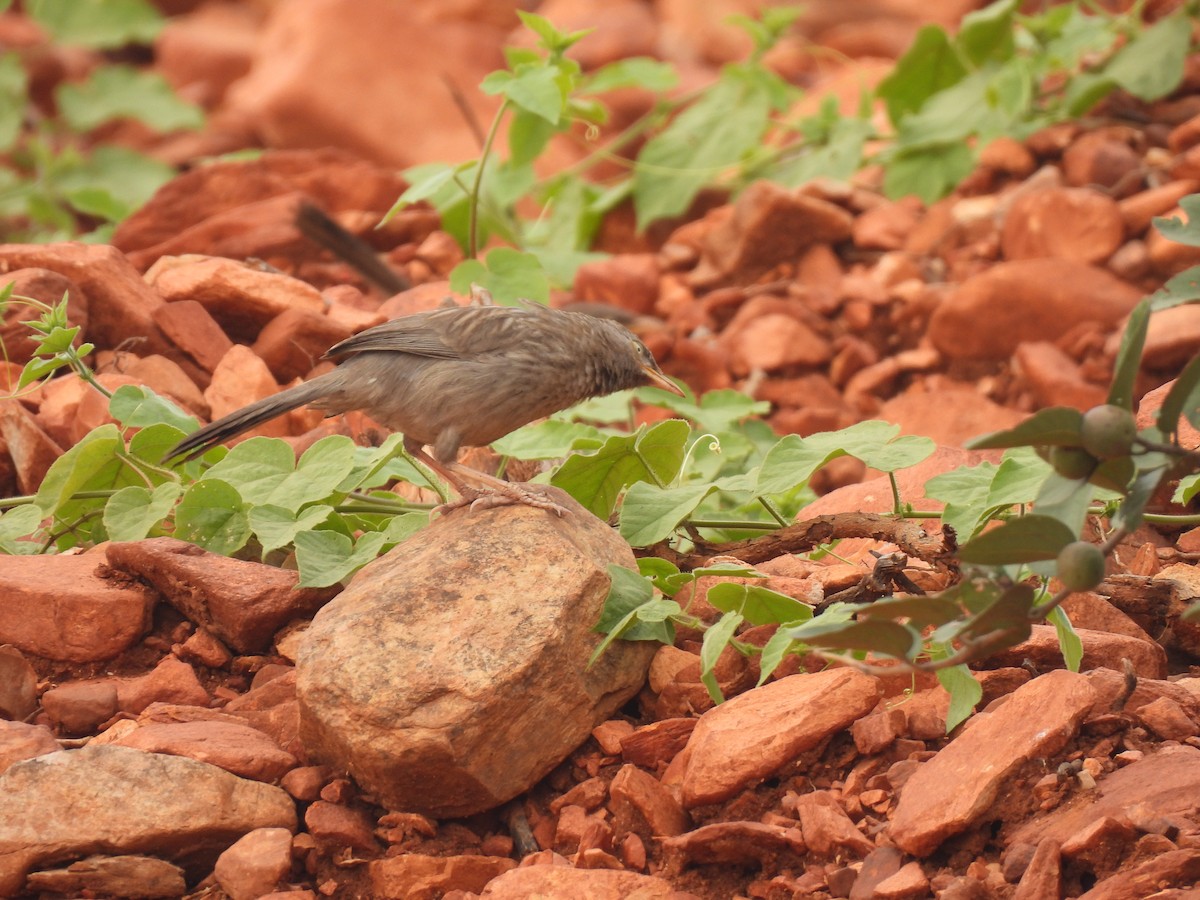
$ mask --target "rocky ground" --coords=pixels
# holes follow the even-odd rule
[[[556,524],[534,509],[448,515],[344,590],[297,590],[293,571],[215,556],[168,538],[108,545],[75,555],[0,557],[0,896],[733,898],[1186,898],[1200,891],[1200,649],[1177,615],[1200,591],[1200,531],[1141,530],[1117,551],[1104,585],[1066,604],[1085,644],[1082,674],[1064,671],[1052,627],[979,666],[981,711],[946,737],[947,693],[931,678],[878,678],[847,669],[784,669],[758,689],[756,662],[727,653],[717,672],[729,701],[715,708],[700,680],[697,635],[682,633],[675,647],[625,644],[600,672],[581,673],[599,603],[596,572],[633,557],[608,529],[581,513]],[[1103,403],[1124,316],[1144,294],[1200,259],[1200,250],[1166,241],[1150,224],[1200,188],[1200,60],[1192,59],[1184,88],[1151,108],[1114,104],[1088,120],[989,145],[978,169],[952,197],[931,206],[883,198],[872,170],[848,186],[819,183],[793,192],[765,183],[638,237],[625,210],[609,216],[601,242],[614,255],[580,270],[572,298],[622,308],[668,372],[700,392],[734,386],[771,403],[770,425],[804,435],[878,417],[938,441],[940,453],[904,476],[904,497],[920,507],[925,479],[981,456],[960,447],[1043,406]],[[119,229],[111,245],[0,245],[0,269],[19,292],[53,302],[70,291],[72,321],[83,325],[103,385],[146,384],[204,418],[215,418],[311,373],[325,348],[366,326],[441,303],[461,251],[423,204],[373,228],[404,188],[397,166],[472,155],[477,147],[436,74],[448,56],[464,88],[497,66],[512,23],[511,4],[400,5],[374,0],[299,0],[291,4],[185,4],[156,47],[156,66],[213,114],[202,134],[157,139],[131,128],[114,136],[181,163],[249,145],[269,148],[259,159],[191,166]],[[67,375],[0,405],[0,483],[6,496],[35,492],[51,462],[108,417],[106,402],[79,379]],[[847,58],[795,74],[819,92],[878,75],[924,21],[954,22],[968,3],[881,4],[847,23],[831,4],[811,3],[806,32]],[[698,3],[607,4],[589,62],[653,51],[687,64],[698,79],[743,51]],[[414,287],[388,297],[302,236],[294,219],[300,200],[311,200],[370,243]],[[1146,409],[1200,346],[1200,309],[1188,305],[1153,317],[1138,389]],[[822,498],[803,515],[891,509],[890,492],[848,460],[822,472]],[[781,558],[758,565],[775,589],[809,599],[858,580],[862,568]],[[297,412],[262,429],[302,446],[337,430],[370,439],[372,423]],[[71,69],[11,14],[0,18],[0,36],[25,47],[43,85]],[[365,59],[358,36],[398,22],[414,36],[403,50]],[[3,325],[10,383],[31,350],[13,310]],[[591,24],[588,2],[540,4],[561,25]],[[419,582],[424,606],[391,603]],[[343,74],[369,65],[371,81],[353,85]],[[469,600],[485,590],[496,601],[479,610]],[[859,560],[874,544],[842,548]]]

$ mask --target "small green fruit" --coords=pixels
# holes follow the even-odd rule
[[[1088,478],[1100,462],[1087,451],[1080,448],[1055,446],[1051,448],[1049,455],[1049,461],[1056,473],[1065,478],[1074,480]]]
[[[1136,425],[1132,412],[1110,403],[1092,408],[1083,415],[1080,434],[1080,438],[1083,448],[1094,457],[1102,460],[1129,455],[1136,435]]]
[[[1105,556],[1097,546],[1086,541],[1076,541],[1065,546],[1057,557],[1057,576],[1066,588],[1073,591],[1084,591],[1093,589],[1101,583],[1105,574]]]

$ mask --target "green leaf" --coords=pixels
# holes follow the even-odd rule
[[[466,260],[456,266],[450,275],[450,286],[453,291],[460,294],[469,294],[472,284],[477,284],[490,292],[497,303],[504,305],[512,305],[523,298],[546,304],[549,299],[549,283],[544,270],[534,255],[501,246],[489,252],[485,263],[478,260]]]
[[[249,526],[261,545],[264,554],[293,543],[297,535],[303,532],[312,531],[325,522],[334,511],[333,507],[317,503],[298,512],[282,507],[268,504],[256,506],[249,510],[248,519]]]
[[[763,647],[760,659],[760,675],[756,685],[760,686],[766,682],[790,652],[805,645],[796,641],[783,629],[779,629],[771,636]]]
[[[976,154],[966,143],[955,143],[906,148],[895,153],[887,164],[884,179],[884,193],[892,200],[914,195],[927,204],[932,204],[946,195],[974,170],[976,163]]]
[[[966,445],[967,449],[983,449],[1049,445],[1056,446],[1080,446],[1080,433],[1083,413],[1073,407],[1050,407],[1038,411],[1015,427],[991,433],[968,441]]]
[[[32,555],[38,551],[39,543],[21,539],[31,537],[40,527],[45,514],[34,504],[24,504],[12,508],[0,514],[0,552],[12,555]]]
[[[532,64],[521,67],[525,70],[518,72],[496,71],[487,76],[480,85],[480,89],[487,94],[501,94],[518,107],[553,124],[557,124],[562,116],[565,99],[558,82],[558,71],[555,67],[542,64]]]
[[[212,552],[228,556],[245,546],[251,534],[248,519],[248,506],[233,486],[217,478],[207,477],[188,487],[175,510],[175,537],[198,545]]]
[[[1054,625],[1066,668],[1073,672],[1079,672],[1083,654],[1083,645],[1080,637],[1067,616],[1061,607],[1056,607],[1050,611],[1047,618]]]
[[[666,420],[648,428],[642,427],[634,435],[611,437],[598,450],[580,452],[571,456],[552,476],[551,483],[569,492],[575,499],[600,518],[607,519],[611,514],[621,493],[632,484],[643,480],[664,485],[673,481],[680,471],[690,430],[685,422],[678,420]]]
[[[1076,539],[1075,533],[1060,520],[1044,515],[1032,514],[1012,519],[974,538],[960,549],[959,558],[964,562],[980,565],[990,565],[997,566],[1055,559],[1062,548]]]
[[[1194,266],[1169,279],[1163,287],[1149,298],[1154,311],[1159,311],[1195,301],[1200,299],[1200,266]]]
[[[385,542],[385,534],[378,532],[369,532],[354,542],[348,537],[338,532],[326,530],[298,532],[295,537],[297,567],[300,574],[298,587],[328,587],[340,582],[377,557]]]
[[[60,113],[67,124],[77,132],[87,132],[109,121],[126,118],[134,119],[159,132],[181,129],[198,129],[205,123],[200,108],[179,98],[161,75],[123,65],[107,65],[95,69],[90,78],[82,83],[62,83],[56,93]]]
[[[149,0],[26,0],[24,7],[30,16],[50,32],[57,44],[74,44],[97,49],[115,49],[130,44],[152,44],[165,22]]]
[[[722,703],[724,698],[715,674],[714,670],[721,654],[732,638],[743,621],[743,617],[737,613],[729,612],[706,630],[702,642],[700,654],[700,677],[714,703]]]
[[[219,462],[209,469],[205,477],[222,479],[237,489],[244,500],[251,505],[276,505],[294,511],[305,505],[328,497],[356,467],[354,443],[346,436],[334,435],[322,439],[310,447],[297,462],[290,445],[278,439],[257,437],[239,443]]]
[[[958,605],[952,598],[942,595],[918,596],[884,598],[868,605],[859,614],[859,619],[881,618],[894,620],[903,618],[908,620],[908,624],[917,628],[938,627],[956,619],[960,613]]]
[[[1162,98],[1177,88],[1184,76],[1184,66],[1189,47],[1193,22],[1190,16],[1180,11],[1163,18],[1150,27],[1142,29],[1123,47],[1114,56],[1104,69],[1104,74],[1122,88],[1141,100],[1154,101]]]
[[[12,51],[0,54],[0,152],[8,151],[14,146],[21,132],[27,104],[27,77],[19,55]]]
[[[1133,407],[1133,395],[1147,333],[1151,309],[1149,300],[1143,298],[1131,312],[1123,334],[1114,366],[1114,374],[1108,397],[1108,403],[1132,411]]]
[[[791,624],[812,619],[813,612],[810,606],[794,598],[758,585],[746,585],[728,582],[713,585],[705,595],[708,602],[725,613],[737,612],[753,625],[776,624]]]
[[[678,84],[679,78],[675,68],[670,64],[647,57],[628,57],[605,65],[590,73],[580,87],[578,93],[593,94],[628,87],[636,87],[656,93],[663,93],[672,89]]]
[[[663,488],[642,481],[630,485],[623,501],[620,514],[620,534],[632,547],[645,547],[659,542],[673,534],[675,530],[715,488],[711,484],[689,485],[671,488]]]
[[[178,482],[168,481],[159,485],[152,491],[140,486],[127,486],[117,491],[106,503],[103,515],[104,525],[110,539],[117,541],[135,541],[148,537],[170,513],[183,492],[182,486]]]
[[[638,157],[633,190],[638,229],[643,230],[653,221],[678,215],[686,211],[701,188],[718,181],[722,174],[739,164],[745,154],[757,147],[768,124],[772,101],[771,91],[761,79],[750,77],[737,67],[726,67],[719,80],[694,103],[677,116],[665,129],[646,143]]]
[[[1200,427],[1200,356],[1195,356],[1188,363],[1172,385],[1157,414],[1156,426],[1165,435],[1172,436],[1177,435],[1181,418],[1184,418],[1195,427]]]
[[[961,664],[950,668],[938,670],[936,674],[939,681],[950,695],[950,704],[947,712],[946,727],[947,734],[968,718],[982,698],[982,686],[972,675],[967,666]]]
[[[656,600],[650,582],[638,573],[612,563],[607,568],[612,582],[599,621],[593,630],[606,635],[593,652],[587,665],[592,665],[615,639],[659,641],[666,644],[674,641],[674,628],[668,616],[680,612],[678,604]],[[653,608],[658,612],[649,612],[644,620],[639,621],[639,612]]]
[[[764,401],[758,401],[737,390],[723,389],[706,392],[698,401],[690,393],[685,397],[680,397],[660,388],[641,388],[636,391],[637,398],[646,403],[666,408],[694,422],[701,431],[717,433],[728,431],[747,418],[765,415],[770,409],[770,404]]]
[[[895,622],[881,619],[870,619],[853,622],[829,621],[827,613],[802,625],[779,629],[787,632],[791,638],[816,647],[870,652],[907,660],[914,658],[921,648],[921,636],[915,629]]]
[[[76,492],[92,488],[95,480],[101,477],[108,478],[121,464],[116,454],[125,447],[116,425],[110,423],[94,429],[50,466],[34,498],[35,505],[46,515],[58,515]]]
[[[890,471],[915,464],[929,456],[934,450],[934,444],[929,438],[898,435],[900,426],[877,420],[867,420],[836,432],[814,434],[804,439],[796,435],[785,436],[767,453],[758,475],[757,492],[763,494],[782,493],[806,482],[817,469],[831,460],[849,454],[882,471]]]
[[[888,77],[881,81],[876,90],[877,96],[884,101],[890,119],[895,127],[907,115],[917,111],[935,94],[955,84],[968,73],[945,31],[937,25],[926,25],[919,30],[912,45],[896,63]]]
[[[547,459],[556,459],[564,457],[574,449],[599,447],[605,440],[603,433],[595,427],[581,422],[571,422],[558,419],[549,419],[520,428],[490,445],[499,454],[522,460]]]
[[[109,413],[124,426],[131,428],[142,428],[157,424],[167,424],[185,433],[195,430],[198,425],[198,419],[182,410],[170,400],[157,394],[149,388],[137,385],[120,385],[109,400]]]
[[[1178,203],[1184,214],[1183,218],[1156,217],[1153,221],[1155,228],[1165,237],[1175,242],[1194,247],[1200,247],[1200,194],[1192,194],[1182,198]]]
[[[966,14],[962,19],[955,43],[975,66],[979,66],[990,60],[1006,60],[1014,54],[1015,48],[1013,25],[1013,18],[1018,6],[1018,0],[1002,0]]]
[[[1030,635],[1031,627],[1028,616],[1034,600],[1034,590],[1026,584],[1016,584],[997,595],[992,591],[985,592],[984,597],[991,600],[957,629],[957,634],[965,639],[981,640],[987,637],[987,649],[991,652],[1019,643]],[[951,629],[952,625],[938,632]]]
[[[112,145],[103,145],[95,148],[90,157],[60,174],[57,180],[57,187],[67,201],[79,211],[114,222],[122,220],[146,202],[158,189],[176,174],[173,167],[126,148]]]

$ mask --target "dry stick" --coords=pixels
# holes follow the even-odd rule
[[[482,149],[486,141],[485,131],[475,112],[462,91],[449,75],[443,72],[440,77],[457,109],[475,138],[478,145]]]
[[[790,525],[765,535],[745,540],[714,544],[696,540],[693,552],[680,552],[662,542],[643,549],[638,555],[665,559],[684,572],[705,566],[715,556],[731,556],[752,565],[783,555],[806,551],[840,538],[866,538],[895,544],[906,554],[926,561],[948,571],[957,570],[951,554],[942,535],[926,533],[919,523],[889,515],[861,512],[820,516]]]

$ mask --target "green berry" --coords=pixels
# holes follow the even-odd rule
[[[1066,588],[1073,591],[1085,591],[1093,589],[1101,583],[1105,574],[1105,556],[1098,546],[1086,541],[1076,541],[1065,546],[1057,557],[1057,576]]]
[[[1049,461],[1056,473],[1065,478],[1074,480],[1088,478],[1100,462],[1095,457],[1081,448],[1056,446],[1050,449]]]
[[[1107,404],[1092,408],[1083,415],[1080,434],[1080,438],[1083,448],[1094,457],[1102,460],[1130,455],[1137,429],[1133,414],[1122,407]]]

